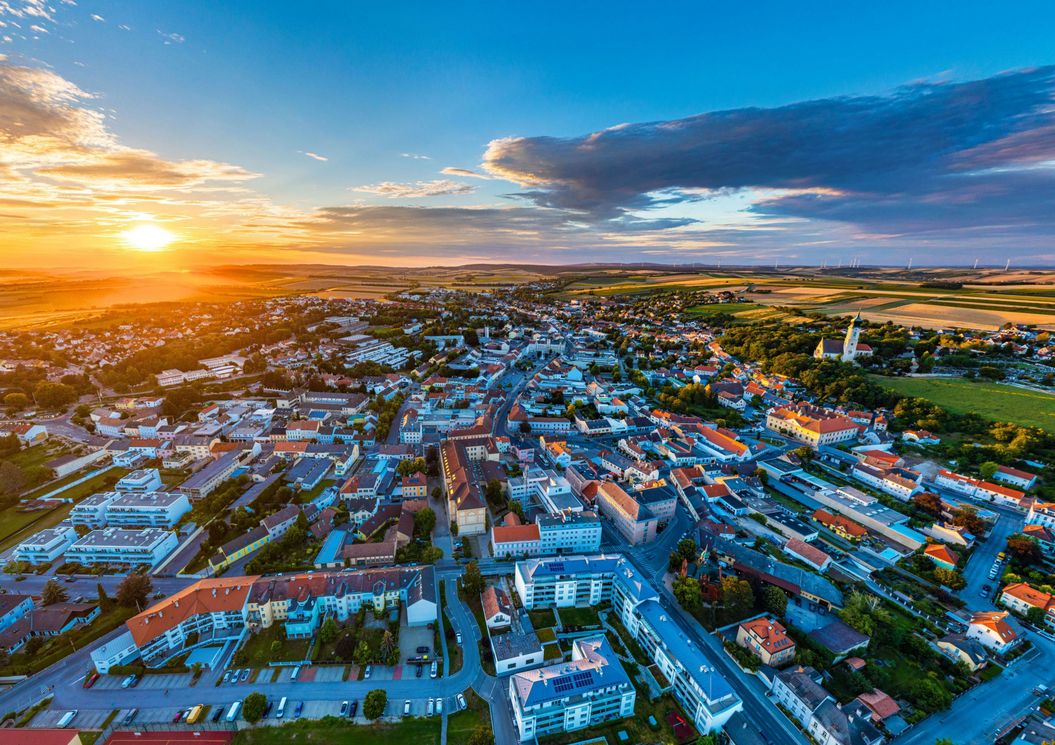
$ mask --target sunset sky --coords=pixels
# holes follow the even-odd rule
[[[255,262],[305,262],[428,265],[486,261],[556,263],[595,261],[836,263],[857,257],[868,264],[972,264],[1055,265],[1055,66],[1055,3],[880,3],[847,5],[833,3],[390,3],[181,0],[0,0],[0,267],[135,270]]]

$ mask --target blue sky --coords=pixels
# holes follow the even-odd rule
[[[167,166],[207,162],[209,174],[179,182],[148,183],[139,172],[127,174],[64,171],[61,195],[40,167],[60,156],[8,158],[65,225],[71,224],[70,188],[89,190],[107,205],[118,190],[127,212],[100,215],[104,230],[84,243],[97,249],[122,220],[157,219],[180,237],[170,250],[193,263],[222,243],[239,259],[360,261],[372,256],[388,263],[456,263],[463,260],[760,261],[814,262],[863,253],[875,263],[974,261],[975,254],[1031,264],[1055,264],[1051,222],[1040,205],[1029,209],[1024,193],[1051,200],[1053,152],[1044,100],[1051,97],[1051,75],[1027,72],[1055,62],[1051,38],[1055,5],[1023,2],[996,10],[992,3],[853,5],[831,3],[669,4],[647,9],[639,3],[421,3],[137,2],[10,0],[0,3],[0,52],[11,72],[0,102],[27,94],[27,76],[38,70],[76,87],[79,94],[47,104],[102,113],[106,143],[60,157],[97,159],[133,148]],[[1019,173],[1013,183],[979,176],[979,170]],[[80,204],[75,223],[87,232],[91,213]],[[963,187],[963,160],[971,160],[971,187]],[[607,130],[594,153],[589,136]],[[997,157],[1025,137],[1029,146]],[[80,261],[75,245],[62,261]],[[947,157],[929,163],[935,149]]]

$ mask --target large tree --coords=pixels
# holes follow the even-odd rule
[[[755,600],[753,590],[747,581],[734,576],[724,576],[721,582],[721,600],[724,607],[724,615],[729,621],[740,620],[749,614],[753,609]]]
[[[122,606],[130,608],[135,607],[141,610],[146,606],[147,600],[153,588],[151,578],[145,574],[135,573],[126,577],[119,585],[117,589],[117,602]]]
[[[673,582],[672,587],[674,596],[683,607],[689,610],[693,610],[699,606],[702,600],[702,593],[699,583],[696,579],[686,576],[679,576]]]
[[[426,507],[415,513],[414,518],[415,533],[419,536],[424,537],[429,537],[436,524],[436,514],[432,509]]]
[[[42,590],[41,597],[42,603],[46,606],[68,601],[68,593],[65,587],[64,587],[56,581],[52,579],[45,584]]]
[[[466,565],[462,581],[463,587],[468,595],[471,597],[479,596],[485,588],[485,581],[476,562],[472,561]]]
[[[1026,564],[1039,564],[1043,559],[1043,555],[1038,542],[1034,539],[1028,536],[1021,534],[1016,534],[1008,537],[1007,542],[1007,552],[1016,559]]]

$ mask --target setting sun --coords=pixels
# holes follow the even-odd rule
[[[123,232],[121,236],[129,247],[142,251],[158,251],[162,250],[175,240],[176,236],[167,230],[155,224],[143,223]]]

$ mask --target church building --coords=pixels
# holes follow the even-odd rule
[[[850,323],[845,336],[841,342],[836,339],[822,339],[818,344],[813,355],[815,359],[832,359],[847,362],[852,362],[859,358],[869,357],[874,353],[870,346],[859,341],[861,316],[859,312]]]

